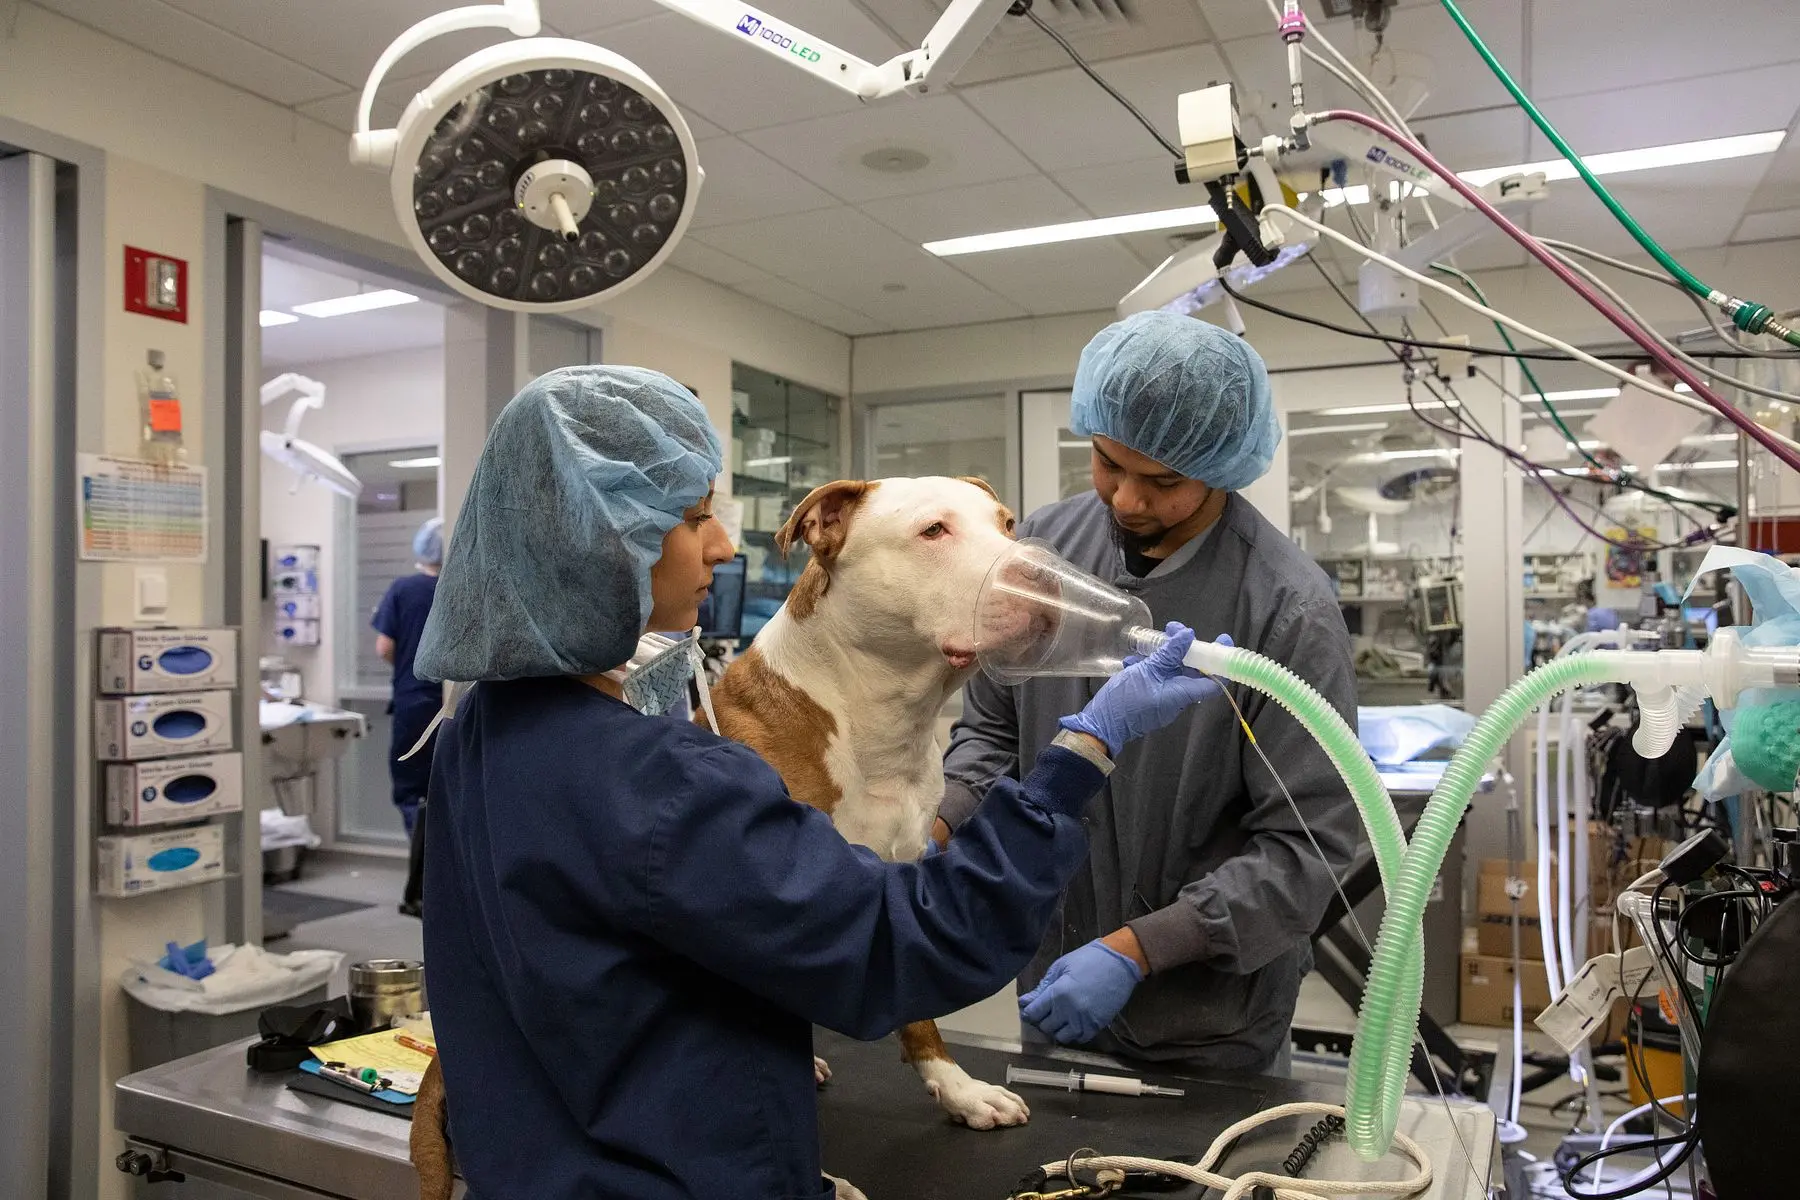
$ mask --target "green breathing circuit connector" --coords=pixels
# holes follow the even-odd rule
[[[1723,295],[1714,291],[1706,297],[1729,316],[1735,327],[1753,335],[1767,335],[1800,347],[1800,332],[1780,321],[1775,312],[1766,305]]]

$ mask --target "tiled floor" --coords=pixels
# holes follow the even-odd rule
[[[421,958],[421,924],[396,912],[406,872],[404,860],[356,855],[324,855],[311,857],[299,882],[282,886],[321,895],[365,901],[372,907],[296,926],[289,938],[270,944],[271,951],[320,948],[344,951],[347,963],[375,957]],[[1551,1106],[1577,1089],[1565,1078],[1524,1096],[1522,1118],[1528,1132],[1525,1149],[1546,1162],[1570,1124],[1570,1114],[1552,1116]],[[944,1030],[1012,1039],[1018,1034],[1016,991],[1011,988],[938,1022]],[[1303,980],[1296,1021],[1314,1028],[1353,1030],[1355,1015],[1316,973]],[[1504,1031],[1481,1026],[1451,1026],[1449,1032],[1463,1046],[1495,1049]],[[1338,1067],[1297,1060],[1296,1074],[1326,1082],[1343,1077]],[[1551,1044],[1534,1028],[1527,1028],[1527,1048],[1549,1050]],[[1630,1103],[1619,1097],[1604,1101],[1609,1117],[1622,1113]],[[341,993],[347,986],[347,964],[334,981],[333,994]],[[1556,1198],[1560,1192],[1544,1190],[1535,1195]],[[1623,1084],[1604,1084],[1602,1090],[1619,1090]],[[1685,1191],[1677,1186],[1673,1194],[1679,1199]]]
[[[291,935],[267,946],[273,953],[302,949],[329,949],[344,952],[346,959],[333,982],[332,994],[342,994],[348,987],[348,964],[374,958],[422,958],[421,923],[396,911],[406,876],[406,860],[375,856],[327,854],[308,857],[299,880],[281,888],[368,903],[371,907],[295,926]]]

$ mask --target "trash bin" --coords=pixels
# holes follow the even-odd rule
[[[135,1072],[257,1034],[257,1019],[262,1010],[272,1006],[325,1002],[329,981],[345,956],[335,951],[298,951],[283,955],[271,954],[257,946],[221,945],[210,950],[214,973],[196,982],[152,964],[134,964],[121,975],[121,984],[128,995],[129,1070]]]

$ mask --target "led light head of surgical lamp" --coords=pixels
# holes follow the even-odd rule
[[[666,259],[689,225],[703,178],[691,132],[669,97],[640,69],[620,55],[580,41],[534,37],[540,26],[536,0],[511,0],[439,13],[413,26],[385,51],[364,87],[350,150],[353,163],[390,172],[396,214],[409,242],[431,270],[456,291],[491,307],[551,314],[587,306],[618,294],[645,277]],[[436,35],[471,28],[504,28],[523,38],[477,51],[451,67],[413,97],[394,129],[370,130],[372,104],[384,76],[405,54]]]

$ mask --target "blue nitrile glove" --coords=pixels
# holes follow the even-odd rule
[[[1054,961],[1038,986],[1018,999],[1022,1019],[1056,1041],[1066,1045],[1087,1044],[1120,1012],[1143,976],[1137,964],[1097,939]]]
[[[1192,630],[1175,621],[1166,625],[1167,643],[1146,659],[1128,658],[1126,668],[1110,679],[1080,713],[1061,718],[1061,727],[1092,736],[1106,745],[1110,754],[1116,756],[1127,742],[1170,725],[1190,705],[1220,692],[1219,684],[1181,665],[1196,636]],[[1218,644],[1232,645],[1228,635],[1221,635]]]

